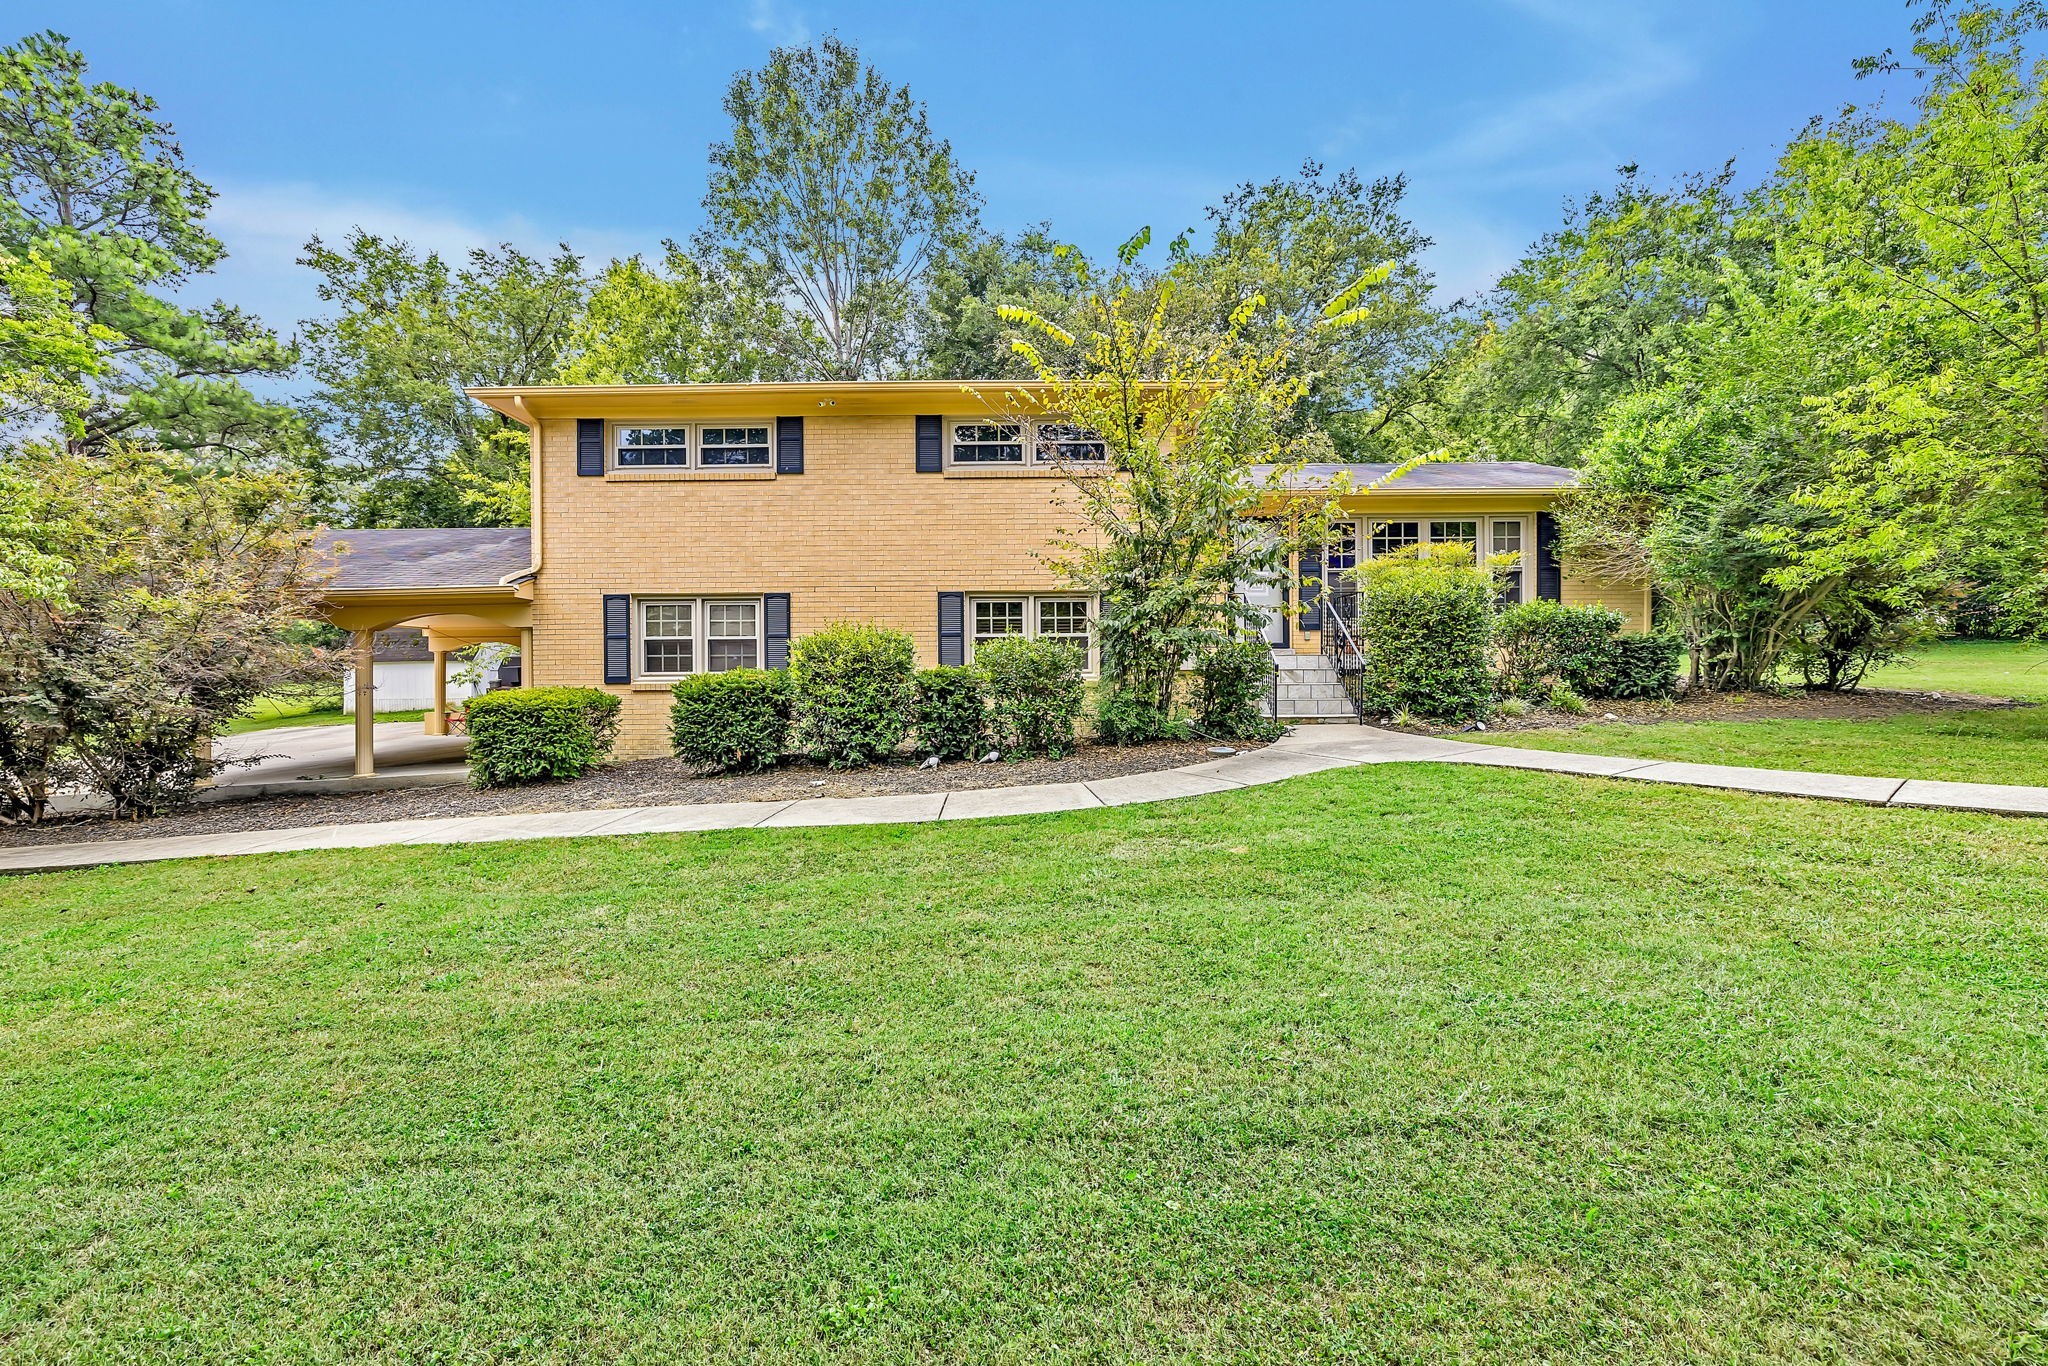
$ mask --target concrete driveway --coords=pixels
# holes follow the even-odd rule
[[[466,782],[466,736],[426,736],[419,721],[378,722],[373,730],[377,777],[367,781],[354,780],[353,725],[333,725],[277,728],[223,737],[214,744],[218,758],[255,761],[223,770],[212,783],[216,789],[289,785],[291,790],[306,791],[306,784],[319,783],[319,790],[361,790],[367,788]]]

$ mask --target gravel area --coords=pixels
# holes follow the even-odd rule
[[[424,818],[588,810],[607,808],[909,794],[1095,780],[1173,768],[1211,759],[1208,742],[1117,747],[1085,745],[1066,759],[988,763],[953,762],[927,771],[912,761],[838,772],[802,761],[757,775],[704,776],[671,757],[610,765],[575,781],[487,791],[460,786],[427,787],[324,796],[264,798],[204,804],[189,811],[150,820],[118,822],[92,815],[55,817],[36,827],[0,827],[0,846],[223,833]],[[1239,742],[1235,750],[1257,749],[1257,744]]]
[[[1564,728],[1602,722],[1646,725],[1670,722],[1736,722],[1807,719],[1873,721],[1902,716],[2027,705],[2006,699],[1960,694],[1941,694],[1886,690],[1866,690],[1848,693],[1690,693],[1671,700],[1592,701],[1583,716],[1536,709],[1520,717],[1499,716],[1486,722],[1490,731],[1516,731]],[[1462,732],[1463,726],[1396,728],[1419,734],[1442,735]]]

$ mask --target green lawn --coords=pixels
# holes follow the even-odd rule
[[[1948,641],[1919,652],[1914,664],[1874,670],[1867,680],[1870,686],[1958,692],[2048,702],[2048,645],[1992,641]]]
[[[0,881],[0,1357],[18,1360],[392,1360],[2039,1361],[2048,1350],[2048,822],[1868,808],[1467,768],[1392,765],[1178,803],[996,822],[370,850],[168,864]]]
[[[1804,720],[1737,722],[1591,723],[1558,729],[1488,734],[1485,742],[1523,748],[1842,773],[2048,786],[2048,708],[2031,707],[2017,710],[1984,710],[1905,716],[1882,721]]]
[[[283,699],[260,696],[243,715],[229,724],[227,733],[234,734],[284,727],[352,724],[354,717],[342,711],[340,704],[321,699]],[[379,721],[423,720],[424,710],[378,712],[375,719]]]

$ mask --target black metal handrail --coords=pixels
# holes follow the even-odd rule
[[[1344,587],[1327,592],[1322,605],[1323,624],[1320,636],[1322,654],[1330,660],[1356,715],[1361,721],[1365,719],[1364,668],[1365,657],[1352,626],[1356,619],[1358,594],[1355,588]]]

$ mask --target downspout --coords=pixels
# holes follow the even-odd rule
[[[516,586],[536,579],[541,569],[543,554],[542,441],[540,422],[526,405],[522,396],[514,395],[510,401],[518,419],[526,425],[529,433],[529,565],[500,579],[500,583],[507,586]],[[522,687],[534,687],[533,632],[530,627],[522,629],[520,675]]]

